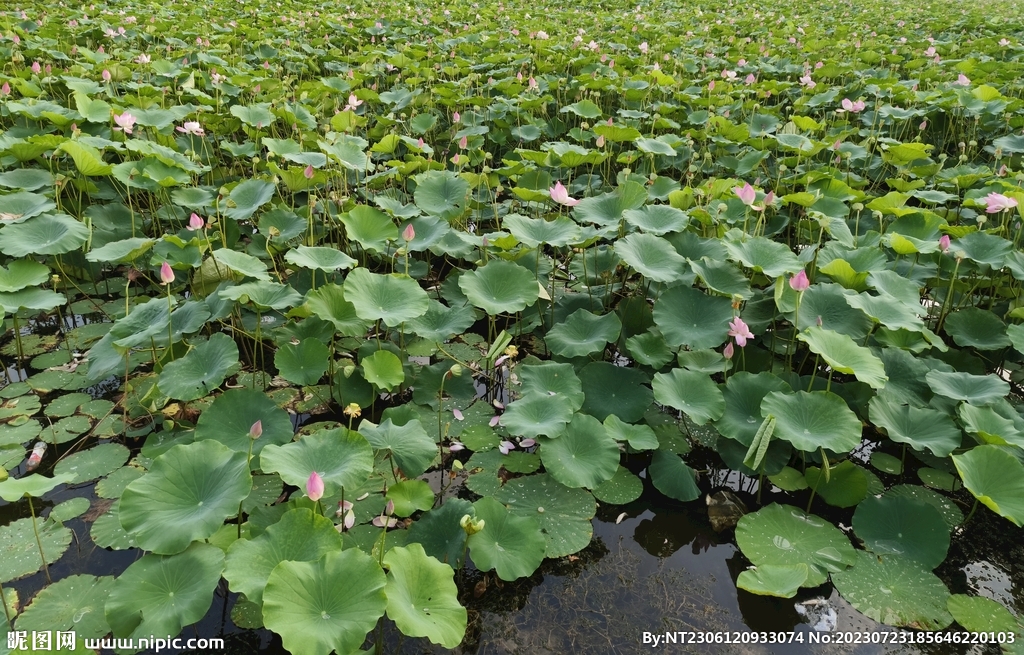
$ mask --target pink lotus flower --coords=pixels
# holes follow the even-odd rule
[[[39,74],[41,71],[41,66],[38,61],[34,61],[31,67],[31,71],[35,74]]]
[[[357,107],[358,107],[365,102],[359,99],[358,99],[354,93],[351,93],[348,99],[346,106],[344,107],[344,111],[355,111]]]
[[[596,147],[601,148],[603,148],[605,144],[605,137],[601,134],[597,139],[595,143]]]
[[[773,191],[770,191],[765,195],[763,203],[759,204],[755,204],[751,205],[752,209],[758,212],[762,212],[763,211],[774,203],[775,199],[775,195]]]
[[[996,193],[990,193],[985,199],[987,204],[986,213],[997,213],[1008,210],[1018,206],[1018,201],[1014,198],[1008,197],[1004,195]]]
[[[756,78],[753,73],[749,73],[743,82],[747,85],[752,85],[756,80]]]
[[[816,83],[811,77],[810,73],[806,73],[805,75],[799,78],[800,83],[808,89],[812,89],[816,87]]]
[[[126,111],[119,115],[114,115],[114,122],[120,127],[114,128],[116,132],[122,130],[127,134],[132,134],[134,125],[136,124],[136,118],[128,112]]]
[[[249,431],[248,435],[251,439],[255,440],[261,437],[263,432],[262,421],[258,420],[254,423],[253,423]]]
[[[466,149],[468,146],[468,136],[464,136],[459,139],[458,145],[460,149]]]
[[[8,82],[5,81],[1,87],[0,85],[0,94],[6,96],[11,94],[11,88]]]
[[[403,230],[402,237],[406,242],[410,242],[415,239],[415,230],[413,224],[409,223]]]
[[[190,135],[201,136],[205,136],[205,131],[197,121],[187,121],[181,126],[176,126],[176,131]]]
[[[320,475],[315,471],[310,474],[306,484],[306,491],[309,498],[315,502],[322,498],[324,491],[324,482]]]
[[[308,180],[312,180],[315,174],[315,171],[312,165],[307,165],[303,172],[303,176]]]
[[[801,292],[807,289],[810,285],[808,277],[805,271],[801,270],[795,275],[790,278],[789,283],[790,286],[794,291]]]
[[[971,81],[965,74],[961,73],[953,84],[960,86],[970,86]]]
[[[140,54],[135,60],[136,63],[141,64],[147,64],[151,62],[150,56],[146,54]]]
[[[852,113],[858,113],[864,110],[866,106],[864,101],[858,100],[854,102],[845,97],[841,103],[842,107],[841,112],[844,111]]]
[[[743,187],[734,187],[733,190],[737,196],[745,205],[749,206],[753,204],[756,198],[756,190],[748,183],[744,183]]]
[[[648,43],[645,41],[639,45],[639,49],[642,54],[646,55],[649,51],[649,47]]]
[[[734,346],[732,341],[729,341],[723,350],[723,357],[728,360],[732,359],[734,355]]]
[[[111,75],[109,71],[110,70],[104,69],[101,74],[101,76],[104,82],[110,82],[111,80]]]
[[[729,323],[730,329],[728,333],[728,336],[734,337],[737,345],[744,348],[748,339],[751,339],[755,336],[750,331],[748,325],[739,317],[737,317]]]
[[[174,272],[168,262],[164,261],[161,266],[159,275],[162,285],[168,285],[174,282],[175,278]]]
[[[452,116],[452,122],[455,123],[459,123],[461,118],[459,111],[455,111]]]
[[[191,213],[189,223],[187,229],[191,231],[195,231],[203,229],[205,223],[202,217],[195,213]]]
[[[572,207],[578,204],[581,201],[571,198],[567,190],[561,182],[557,181],[554,187],[549,188],[549,192],[552,200],[557,203],[565,206]]]
[[[951,240],[949,235],[943,235],[939,240],[939,246],[942,252],[948,252],[951,244]]]

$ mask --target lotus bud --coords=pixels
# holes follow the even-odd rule
[[[406,242],[410,242],[415,239],[415,230],[413,225],[410,222],[404,229],[402,233],[402,237]]]
[[[174,272],[168,262],[164,261],[161,266],[159,275],[161,280],[161,284],[168,285],[174,282],[175,278]]]
[[[790,286],[794,291],[801,292],[807,289],[811,285],[805,271],[801,270],[797,274],[790,278],[789,283]]]
[[[467,535],[473,535],[483,530],[486,522],[482,519],[474,519],[470,514],[465,514],[460,521],[460,525]]]
[[[939,246],[943,253],[949,251],[951,240],[949,235],[943,235],[939,240]]]
[[[384,511],[384,515],[389,516],[393,515],[395,508],[393,500],[389,499],[385,507]]]
[[[309,498],[314,501],[318,501],[324,495],[324,482],[320,475],[315,471],[310,474],[306,484],[306,491]]]
[[[188,228],[191,231],[195,231],[203,229],[205,224],[203,219],[197,213],[192,213],[190,217]]]
[[[251,427],[248,434],[249,438],[254,440],[258,439],[263,434],[262,420],[257,420]]]
[[[732,359],[734,355],[734,349],[733,342],[729,341],[725,347],[723,351],[723,356],[728,360]]]
[[[450,375],[453,377],[460,377],[463,372],[463,367],[459,364],[453,364],[449,370]]]
[[[305,179],[310,180],[314,177],[315,173],[314,169],[313,169],[312,165],[307,165],[303,172]]]

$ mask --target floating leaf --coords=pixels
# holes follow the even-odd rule
[[[34,573],[41,569],[42,563],[31,518],[22,518],[0,526],[0,584],[21,578]],[[39,538],[47,564],[51,565],[61,557],[70,545],[72,538],[72,531],[57,523],[48,521],[37,521],[36,525],[39,533]]]
[[[183,357],[165,365],[160,374],[158,382],[161,392],[172,398],[184,401],[192,401],[208,395],[219,387],[227,377],[239,369],[239,351],[233,339],[221,332],[211,336],[207,341],[198,343]]]
[[[700,496],[700,491],[696,484],[696,473],[689,467],[675,454],[663,449],[655,452],[648,470],[652,482],[657,489],[667,496],[683,502],[688,502],[694,500]]]
[[[843,453],[853,450],[861,441],[861,423],[843,399],[829,391],[807,392],[800,391],[795,393],[773,392],[766,395],[761,405],[762,416],[774,415],[776,419],[775,437],[791,442],[797,450],[810,451],[825,448],[837,453]]]
[[[484,497],[474,503],[476,519],[484,521],[484,529],[470,536],[468,540],[474,563],[482,571],[494,570],[502,580],[510,581],[533,574],[543,561],[547,544],[537,521],[533,517],[512,515],[501,503],[489,497]]]
[[[541,459],[548,473],[557,481],[570,488],[586,487],[592,489],[613,476],[619,465],[619,447],[608,434],[601,423],[591,416],[584,414],[576,414],[557,439],[542,439],[540,450]]]
[[[312,472],[317,472],[323,480],[326,494],[333,495],[339,487],[350,490],[358,489],[369,478],[373,465],[373,456],[370,445],[360,433],[342,428],[330,430],[321,430],[284,445],[268,445],[261,456],[261,468],[266,472],[276,472],[287,483],[303,489]],[[435,451],[431,445],[431,458]]]
[[[698,425],[702,425],[711,420],[717,420],[723,416],[725,408],[723,393],[707,374],[681,369],[674,369],[668,373],[656,373],[652,383],[655,400],[662,404],[684,412]]]
[[[404,634],[413,637],[426,637],[433,643],[452,649],[461,643],[465,635],[467,623],[467,611],[458,602],[458,590],[453,580],[454,572],[450,567],[430,558],[419,544],[411,544],[406,547],[394,547],[384,555],[383,563],[388,570],[385,592],[387,596],[387,614]]]
[[[349,273],[344,285],[344,298],[352,303],[359,318],[368,321],[382,320],[388,327],[396,327],[425,313],[429,307],[427,294],[415,281],[406,276],[398,274],[382,275],[372,273],[364,268],[358,268]]]
[[[72,575],[44,588],[18,618],[16,626],[19,630],[40,631],[74,631],[80,639],[99,639],[111,631],[104,616],[104,607],[114,585],[114,578],[110,576],[95,577],[90,575]]]
[[[532,392],[509,404],[500,419],[501,424],[513,435],[532,438],[540,436],[556,437],[562,434],[566,425],[573,417],[573,408],[560,396]]]
[[[512,480],[505,484],[493,495],[494,499],[506,506],[513,514],[532,517],[537,520],[546,541],[546,556],[552,558],[563,557],[580,551],[590,543],[593,533],[592,519],[596,511],[596,504],[591,493],[581,489],[571,489],[563,486],[546,474],[539,474]]]
[[[130,455],[129,449],[118,443],[106,443],[97,445],[82,451],[70,455],[58,462],[54,468],[55,475],[71,477],[70,483],[75,484],[85,482],[96,479],[108,474],[122,466],[128,459]]]
[[[610,313],[599,316],[585,309],[578,309],[564,321],[553,326],[545,336],[545,342],[552,353],[567,358],[583,356],[603,350],[608,343],[617,341],[621,328],[621,322],[615,313]]]
[[[535,276],[527,269],[514,263],[496,259],[488,262],[483,266],[466,272],[459,276],[459,287],[473,305],[481,308],[491,315],[519,312],[536,302],[539,296],[539,291]]]
[[[899,495],[884,494],[880,497],[868,497],[858,505],[853,518],[853,527],[858,537],[863,540],[867,549],[880,556],[891,555],[906,557],[932,570],[945,560],[950,541],[950,532],[938,509],[926,502]]]
[[[1010,451],[995,445],[980,445],[960,455],[953,455],[952,459],[963,481],[964,486],[982,503],[998,514],[1009,520],[1019,527],[1024,525],[1024,466]]]
[[[941,580],[918,563],[904,557],[888,556],[879,557],[870,553],[858,551],[855,566],[846,570],[832,573],[832,580],[840,594],[856,609],[869,618],[887,625],[925,630],[939,630],[948,626],[953,620],[946,608],[949,592]]]
[[[303,340],[297,344],[288,343],[280,346],[275,354],[274,362],[281,376],[290,382],[300,385],[312,385],[317,383],[327,371],[331,352],[319,339],[311,337]]]

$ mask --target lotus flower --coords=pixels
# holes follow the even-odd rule
[[[253,423],[248,434],[249,437],[254,440],[259,439],[263,432],[262,421],[258,420],[254,423]]]
[[[106,82],[110,82],[111,80],[111,74],[108,69],[104,69],[101,74],[102,79]]]
[[[748,325],[739,317],[737,317],[729,323],[729,327],[728,336],[734,337],[737,345],[744,348],[748,339],[751,339],[755,336],[750,331]]]
[[[135,60],[136,63],[141,64],[147,64],[151,62],[150,56],[146,54],[140,54]]]
[[[800,270],[797,274],[790,278],[789,283],[790,286],[794,291],[801,292],[807,289],[810,285],[809,279],[804,270]]]
[[[455,123],[459,123],[461,119],[460,113],[457,111],[455,111],[452,116],[452,122]]]
[[[348,99],[346,106],[344,107],[344,111],[355,111],[357,107],[363,104],[364,101],[358,99],[354,93],[351,93]]]
[[[39,74],[42,70],[41,66],[38,61],[33,62],[33,63],[31,67],[31,71],[35,74]]]
[[[203,229],[205,223],[202,217],[195,213],[192,213],[190,217],[189,223],[187,229],[191,231],[195,231]]]
[[[801,85],[805,86],[809,89],[812,89],[816,87],[816,83],[811,77],[810,73],[806,73],[805,75],[799,78]]]
[[[1009,210],[1018,206],[1018,201],[1014,198],[1008,197],[1004,195],[996,193],[990,193],[985,199],[987,204],[986,213],[998,213],[1002,211]]]
[[[177,126],[176,129],[179,132],[191,135],[200,136],[205,136],[205,131],[197,121],[187,121],[181,126]]]
[[[175,278],[174,272],[168,262],[164,261],[161,266],[159,275],[162,285],[168,285],[174,282]]]
[[[415,239],[415,230],[413,224],[409,223],[403,230],[402,235],[403,240],[408,243]]]
[[[953,84],[960,86],[970,86],[971,80],[967,76],[962,73],[960,73],[957,79]]]
[[[312,180],[315,174],[315,170],[313,169],[312,165],[307,165],[303,172],[303,176],[308,180]]]
[[[731,359],[734,355],[734,346],[732,342],[728,342],[723,350],[723,355],[727,360]]]
[[[320,475],[315,471],[310,474],[306,484],[306,491],[309,498],[314,501],[318,501],[324,495],[324,482]]]
[[[11,88],[8,82],[5,81],[0,88],[0,93],[4,96],[8,96],[11,92]]]
[[[114,122],[120,127],[114,128],[116,132],[123,129],[126,134],[132,134],[134,126],[137,120],[133,115],[126,111],[119,115],[114,115]]]
[[[745,205],[749,206],[753,204],[756,198],[756,190],[748,183],[744,183],[743,187],[734,187],[733,190],[739,198]]]
[[[567,190],[561,182],[557,181],[554,187],[549,188],[549,192],[552,200],[557,203],[565,206],[572,207],[578,204],[581,201],[571,198]]]
[[[854,102],[845,97],[841,103],[842,108],[840,112],[858,113],[864,110],[866,106],[864,101],[858,100]]]
[[[468,146],[468,136],[462,136],[458,142],[458,145],[460,149],[466,149]]]
[[[951,242],[949,235],[943,235],[939,240],[939,246],[943,253],[949,250]]]

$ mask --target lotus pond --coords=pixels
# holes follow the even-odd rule
[[[772,2],[433,3],[98,3],[72,8],[30,0],[0,12],[0,298],[4,316],[0,402],[0,590],[9,638],[0,653],[16,652],[19,631],[75,631],[78,651],[97,638],[224,637],[235,652],[640,652],[642,631],[909,629],[915,652],[968,652],[964,631],[1004,634],[1006,652],[1022,650],[1024,492],[1024,316],[1020,205],[1024,200],[1024,8],[1011,2],[871,2],[783,6]]]

